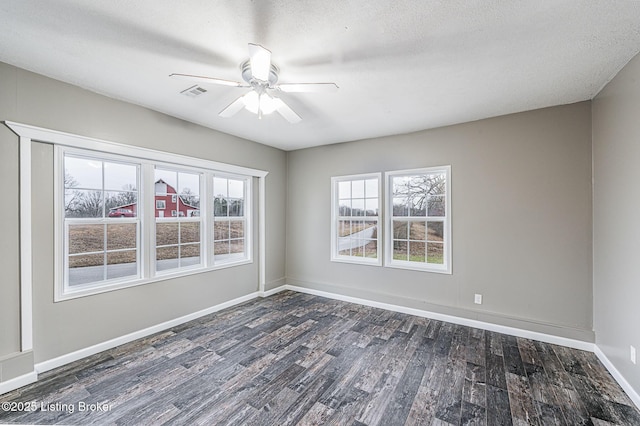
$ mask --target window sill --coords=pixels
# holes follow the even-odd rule
[[[169,271],[160,273],[152,278],[129,280],[125,281],[121,280],[102,285],[88,286],[81,286],[76,290],[68,290],[62,293],[56,292],[54,302],[60,302],[104,293],[158,282],[199,274],[206,273],[227,268],[246,265],[254,263],[252,259],[246,259],[241,261],[233,262],[220,263],[210,267],[184,269],[179,271],[173,272]]]

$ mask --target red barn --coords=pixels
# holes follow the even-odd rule
[[[155,182],[155,217],[188,217],[199,216],[199,207],[193,206],[188,204],[179,196],[174,188],[161,179]],[[137,213],[137,203],[133,203],[126,205],[119,206],[110,209],[109,214],[110,217],[124,217],[135,216]]]

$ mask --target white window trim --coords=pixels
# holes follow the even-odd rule
[[[253,189],[252,179],[246,176],[244,177],[222,172],[214,172],[210,182],[210,191],[213,190],[213,178],[217,177],[236,180],[244,180],[243,209],[244,215],[235,217],[235,220],[240,220],[244,221],[244,256],[250,258],[253,248],[251,235],[253,235],[253,220],[249,219],[253,216]],[[214,251],[215,251],[214,232],[209,233],[208,241],[212,248],[209,261],[214,264],[221,266],[228,266],[244,262],[230,258],[227,260],[220,260],[216,261]],[[216,219],[213,215],[214,208],[213,205],[215,194],[206,198],[212,203],[210,207],[212,219],[212,229]],[[232,216],[227,216],[225,220],[232,220]]]
[[[452,259],[451,224],[452,220],[451,215],[451,165],[385,172],[385,215],[386,219],[384,223],[385,246],[384,267],[448,274],[452,274]],[[443,172],[447,175],[445,185],[446,189],[445,204],[446,214],[444,222],[444,263],[441,265],[417,262],[394,260],[393,257],[393,203],[393,197],[392,178],[396,176],[404,176],[418,174],[441,173]]]
[[[339,176],[331,178],[331,261],[338,262],[379,266],[383,265],[382,238],[382,230],[384,221],[382,204],[383,206],[382,191],[383,184],[382,177],[382,173],[369,173],[353,175]],[[377,218],[376,216],[378,229],[377,236],[377,256],[375,259],[371,258],[340,255],[338,251],[338,222],[339,218],[338,211],[339,204],[338,195],[338,183],[344,181],[365,180],[368,179],[378,179],[378,200],[379,210]],[[363,216],[362,219],[370,218],[373,219],[374,217]]]
[[[20,155],[21,173],[20,198],[22,202],[20,212],[21,225],[20,230],[21,254],[21,320],[23,326],[21,330],[21,350],[29,350],[32,346],[33,325],[31,296],[33,284],[31,270],[32,247],[31,243],[32,209],[28,200],[31,195],[31,182],[29,178],[31,171],[31,153],[30,146],[33,141],[52,144],[56,147],[77,148],[83,150],[98,151],[100,158],[105,154],[112,153],[123,156],[130,162],[134,160],[147,160],[157,162],[165,162],[175,165],[187,164],[195,167],[232,174],[258,178],[260,187],[258,212],[259,220],[260,261],[259,266],[259,290],[264,291],[266,283],[266,252],[265,236],[266,178],[268,172],[249,168],[144,148],[126,145],[13,122],[5,121],[4,124],[20,137]],[[64,231],[60,213],[60,165],[57,160],[54,165],[55,183],[55,202],[59,204],[54,206],[56,215],[54,231],[56,246],[54,253],[56,268],[56,282],[53,301],[60,301],[149,283],[253,262],[252,260],[230,264],[214,265],[206,268],[153,277],[150,272],[150,259],[142,260],[141,265],[145,279],[120,283],[111,283],[92,289],[87,286],[70,294],[62,294],[62,280],[58,278],[64,254],[60,249]],[[149,196],[153,201],[153,195],[147,192],[144,205],[149,205]],[[141,180],[145,181],[145,175],[143,170]],[[142,252],[149,256],[150,249]]]

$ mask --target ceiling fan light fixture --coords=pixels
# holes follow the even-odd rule
[[[246,109],[254,114],[258,114],[259,110],[260,103],[258,93],[252,90],[243,96],[242,99]]]
[[[259,107],[263,114],[270,114],[276,110],[276,99],[265,93],[260,96],[260,102]]]

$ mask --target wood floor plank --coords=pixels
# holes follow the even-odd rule
[[[0,402],[33,402],[45,404],[34,411],[0,411],[0,424],[42,424],[189,425],[193,424],[266,425],[465,425],[640,425],[640,412],[594,354],[546,343],[306,294],[287,291],[264,298],[252,300],[41,374],[38,382],[0,396]],[[111,408],[105,412],[78,411],[79,404],[106,402]],[[59,403],[76,410],[48,410],[49,404]]]

